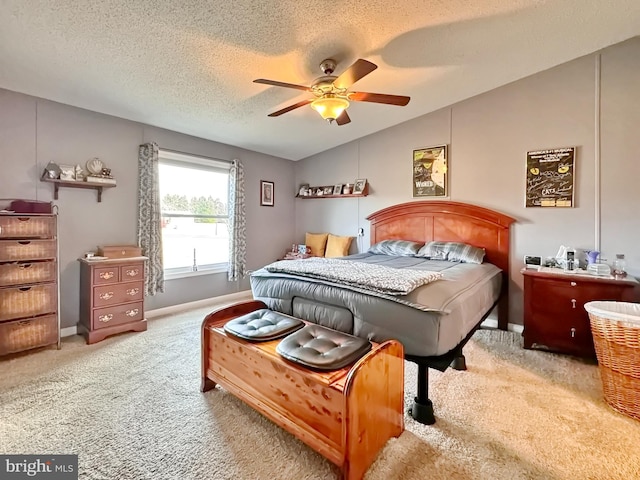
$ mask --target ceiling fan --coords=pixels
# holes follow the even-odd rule
[[[338,76],[333,75],[337,62],[332,59],[326,59],[319,65],[324,75],[315,79],[310,87],[265,79],[255,79],[254,83],[297,89],[312,93],[314,98],[307,99],[267,115],[272,118],[309,104],[326,120],[331,123],[334,121],[339,125],[349,124],[351,120],[346,110],[351,101],[359,101],[393,105],[404,106],[410,101],[410,97],[394,95],[349,91],[350,87],[356,82],[375,70],[378,65],[363,59],[359,59],[351,65],[348,69]]]

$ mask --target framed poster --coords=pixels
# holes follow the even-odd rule
[[[268,181],[264,181],[260,180],[260,206],[274,206],[274,182]]]
[[[574,191],[575,147],[566,147],[564,148],[541,150],[527,152],[526,177],[526,207],[574,207]]]
[[[447,195],[447,145],[436,146],[413,150],[413,197],[443,197]]]

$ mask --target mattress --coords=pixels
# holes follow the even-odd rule
[[[363,253],[343,258],[347,260],[381,264],[389,267],[442,272],[442,279],[417,288],[407,295],[391,296],[381,296],[365,290],[326,281],[282,273],[270,273],[264,268],[252,273],[250,279],[252,292],[255,299],[265,302],[271,309],[377,342],[395,339],[403,343],[406,355],[423,356],[434,356],[446,353],[458,345],[482,319],[494,305],[500,294],[502,277],[500,268],[488,263],[479,264],[455,263],[407,256],[401,257]]]

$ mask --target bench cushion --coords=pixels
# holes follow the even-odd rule
[[[302,320],[281,314],[268,309],[260,309],[236,318],[227,322],[224,326],[225,332],[243,339],[253,341],[267,341],[276,339],[282,337],[303,327],[304,323]]]
[[[276,347],[276,351],[285,359],[317,370],[333,370],[341,368],[355,362],[371,349],[371,343],[367,340],[314,324],[308,325],[283,339]]]

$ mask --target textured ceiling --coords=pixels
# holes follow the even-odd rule
[[[640,0],[331,0],[192,0],[170,1],[144,0],[0,0],[0,87],[293,160],[297,160],[410,119],[640,34]],[[267,114],[309,97],[302,91],[251,83],[258,77],[306,85],[321,74],[319,63],[326,58],[338,60],[337,75],[360,57],[376,63],[380,68],[355,84],[353,90],[411,96],[411,101],[406,108],[354,101],[348,111],[353,122],[344,126],[328,125],[309,105],[272,119]]]

